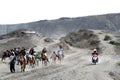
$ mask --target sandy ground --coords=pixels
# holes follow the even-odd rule
[[[92,56],[91,55],[92,51],[87,49],[81,49],[70,47],[70,50],[65,53],[65,57],[62,61],[62,65],[58,60],[56,64],[51,63],[46,66],[42,66],[41,61],[40,64],[38,67],[32,68],[29,66],[27,66],[26,71],[26,72],[21,73],[20,70],[20,66],[17,66],[16,64],[16,73],[10,73],[9,70],[9,66],[8,61],[10,60],[6,60],[6,63],[4,63],[0,62],[0,80],[115,80],[108,74],[111,72],[116,68],[116,63],[118,60],[115,55],[114,46],[110,45],[107,41],[103,41],[104,37],[107,34],[103,33],[101,35],[99,30],[96,30],[95,32],[99,37],[101,41],[100,45],[103,51],[102,51],[103,53],[99,55],[99,63],[98,61],[97,65],[92,64],[91,60]],[[41,49],[39,48],[43,48],[39,46],[45,46],[49,47],[58,43],[60,42],[57,40],[55,40],[54,43],[47,44],[42,44],[42,40],[41,43],[38,43],[38,47],[36,47],[36,50]],[[53,50],[57,50],[57,48],[56,48]]]

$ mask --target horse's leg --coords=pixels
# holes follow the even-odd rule
[[[60,60],[60,64],[62,64],[62,57]]]
[[[34,63],[32,61],[32,69],[34,67]]]
[[[42,64],[43,66],[44,62],[42,59]]]
[[[4,62],[5,62],[5,57],[2,57],[1,61]]]
[[[47,62],[49,62],[50,63],[48,59],[47,57]]]
[[[32,66],[31,60],[30,62],[30,66]]]
[[[42,60],[42,68],[44,65],[44,60]]]
[[[17,63],[18,66],[20,62],[20,61],[18,58]]]
[[[35,58],[33,61],[33,67],[35,67]]]
[[[21,66],[21,73],[22,71],[22,64]]]
[[[24,65],[23,72],[25,72],[25,69],[26,65]]]
[[[54,64],[56,64],[56,59],[54,59]]]
[[[31,59],[31,66],[33,69],[33,61]]]
[[[32,56],[31,61],[31,65],[33,69],[34,66],[34,58]]]
[[[45,66],[47,66],[47,60],[45,60],[44,63]]]
[[[60,64],[61,66],[61,58],[59,58]]]
[[[3,57],[2,56],[1,61],[3,61]]]

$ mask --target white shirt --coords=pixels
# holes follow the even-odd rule
[[[58,51],[59,55],[62,55],[63,53],[63,49],[61,49]]]

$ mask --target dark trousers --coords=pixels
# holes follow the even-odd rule
[[[15,62],[10,62],[10,69],[11,73],[14,73],[15,71]]]

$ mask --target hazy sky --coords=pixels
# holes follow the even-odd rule
[[[91,15],[101,14],[112,13],[119,13],[120,11],[120,0],[0,0],[0,24],[10,24],[21,23],[34,21],[46,19],[56,19],[62,17],[77,17]]]

